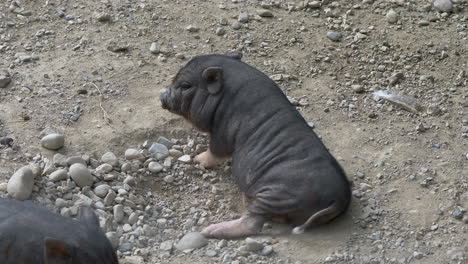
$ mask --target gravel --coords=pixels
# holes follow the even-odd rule
[[[328,38],[333,41],[337,42],[341,40],[342,36],[343,35],[339,32],[328,32],[327,35]]]

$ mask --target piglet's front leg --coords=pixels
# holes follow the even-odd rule
[[[223,161],[225,159],[217,157],[211,152],[209,148],[206,151],[201,153],[195,157],[195,161],[199,163],[201,165],[206,168],[211,168],[217,165]]]

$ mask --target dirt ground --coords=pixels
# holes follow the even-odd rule
[[[277,238],[271,263],[354,263],[468,263],[468,82],[468,1],[453,1],[455,5],[452,14],[435,11],[431,1],[344,1],[324,1],[319,8],[302,6],[304,1],[276,2],[239,0],[225,1],[75,0],[19,1],[3,0],[0,4],[0,70],[9,71],[11,82],[6,88],[0,88],[0,137],[14,138],[14,148],[0,147],[0,180],[5,179],[39,152],[51,157],[55,152],[40,147],[40,132],[47,127],[65,134],[66,144],[59,152],[100,156],[108,150],[120,155],[128,148],[159,137],[188,138],[196,133],[180,118],[161,109],[158,93],[167,86],[178,69],[194,55],[239,50],[243,52],[243,60],[270,75],[295,103],[300,111],[345,169],[353,185],[353,203],[348,213],[330,224],[315,228],[300,236],[289,235],[290,226],[274,225],[261,236]],[[421,107],[413,112],[372,95],[377,90],[401,92],[400,97],[409,96]],[[182,255],[176,255],[159,263],[221,263],[220,258],[207,259]],[[251,19],[235,30],[238,15],[246,11]],[[398,14],[398,21],[393,24],[385,17],[391,8]],[[342,36],[338,42],[326,37],[329,31],[340,32]],[[274,17],[259,17],[256,11],[265,8],[269,9]],[[148,50],[154,41],[158,50]],[[235,191],[235,184],[226,182]]]

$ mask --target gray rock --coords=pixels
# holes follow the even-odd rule
[[[119,251],[124,252],[131,251],[133,248],[134,247],[132,243],[128,243],[129,242],[125,243],[122,243],[119,247]]]
[[[96,187],[95,186],[94,192],[97,196],[101,198],[105,198],[109,191],[111,187],[109,185],[105,184],[102,184]]]
[[[178,158],[184,155],[183,154],[181,151],[174,149],[170,149],[169,152],[170,155],[175,158]]]
[[[114,249],[116,249],[119,245],[119,237],[116,232],[107,232],[106,235]]]
[[[274,16],[272,12],[270,10],[264,9],[260,9],[262,10],[257,10],[257,14],[261,17],[272,17]]]
[[[165,176],[163,180],[164,180],[164,182],[170,183],[174,182],[174,176],[172,175],[168,175],[166,176]]]
[[[144,158],[143,154],[138,150],[136,149],[130,148],[125,151],[125,158],[128,160],[140,159]]]
[[[7,186],[7,191],[10,197],[17,200],[28,200],[31,195],[34,183],[34,177],[31,169],[25,166],[17,170],[9,180]]]
[[[217,29],[216,27],[215,33],[216,35],[221,36],[226,34],[226,30],[224,28],[220,27],[218,27]]]
[[[132,170],[132,167],[130,162],[128,162],[124,163],[121,167],[121,171],[124,172],[128,172]]]
[[[56,150],[62,148],[64,145],[64,136],[60,134],[49,134],[41,139],[41,145],[45,148],[53,150]]]
[[[245,250],[251,252],[255,252],[263,249],[263,244],[260,242],[254,239],[250,238],[246,238],[245,243]]]
[[[1,70],[0,73],[0,88],[6,88],[11,81],[11,78],[9,72],[5,71],[6,70]]]
[[[199,27],[192,25],[190,25],[186,27],[186,30],[193,33],[198,32],[200,29],[201,28],[197,28]]]
[[[67,170],[65,169],[60,169],[53,172],[48,176],[50,181],[54,182],[59,181],[66,180],[68,177]]]
[[[341,37],[342,39],[342,34],[339,32],[327,32],[327,36],[330,40],[335,41],[335,42],[340,41]]]
[[[386,19],[388,23],[393,24],[397,23],[398,19],[398,14],[392,9],[391,9],[387,12],[386,17]]]
[[[262,250],[261,254],[265,256],[266,256],[270,255],[273,251],[273,247],[268,245],[266,246],[262,249]]]
[[[352,90],[357,93],[363,93],[365,90],[364,86],[362,85],[351,85]]]
[[[451,12],[453,8],[453,4],[452,4],[451,0],[435,0],[433,5],[436,10],[440,12]]]
[[[107,206],[111,206],[114,202],[116,198],[116,194],[113,190],[109,190],[107,194],[104,199],[104,204]]]
[[[67,157],[66,163],[70,166],[76,163],[79,163],[83,165],[87,165],[85,160],[80,156],[72,156],[68,158]]]
[[[175,145],[175,143],[170,140],[166,138],[161,136],[161,137],[158,138],[157,143],[165,145],[167,148],[168,149],[173,148],[171,147]]]
[[[109,164],[113,166],[117,166],[118,164],[118,160],[116,156],[111,152],[107,152],[101,157],[101,161],[104,163],[105,163]]]
[[[118,204],[113,207],[113,213],[115,222],[120,223],[122,222],[124,218],[124,214],[123,205],[119,204]]]
[[[166,251],[171,251],[173,247],[173,243],[170,241],[165,241],[161,243],[159,248],[161,249],[159,250]]]
[[[130,186],[135,186],[137,182],[136,183],[135,177],[129,176],[128,176],[124,179],[123,183],[126,184],[128,184]]]
[[[231,24],[231,28],[235,30],[238,30],[242,28],[242,25],[238,22],[233,22],[235,23]]]
[[[169,155],[169,151],[167,146],[163,144],[159,143],[153,143],[148,150],[149,153],[160,153],[165,155]]]
[[[176,248],[181,251],[189,249],[198,249],[203,247],[207,245],[208,244],[208,240],[202,235],[198,232],[191,232],[186,234],[185,234],[176,245]]]
[[[248,23],[249,21],[249,17],[248,13],[243,12],[239,14],[238,18],[238,22],[244,23]]]
[[[154,173],[162,172],[163,168],[158,162],[153,162],[155,161],[148,163],[148,170]]]
[[[138,220],[138,213],[134,212],[132,213],[131,213],[128,219],[128,224],[132,225],[136,223]]]
[[[71,166],[69,170],[70,176],[76,184],[80,187],[90,186],[94,183],[94,178],[91,174],[90,170],[84,165],[79,163],[76,163]]]
[[[112,19],[111,15],[107,13],[99,13],[96,15],[96,19],[100,22],[110,22]]]

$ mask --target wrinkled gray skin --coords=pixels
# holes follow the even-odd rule
[[[89,264],[93,263],[100,264],[119,264],[115,252],[107,238],[100,229],[98,219],[90,207],[82,207],[78,221],[51,212],[32,203],[0,198],[0,263],[5,264]]]
[[[308,226],[328,222],[345,211],[350,203],[351,195],[349,183],[342,168],[328,151],[314,132],[276,84],[263,73],[241,61],[239,55],[235,53],[224,55],[210,55],[198,56],[189,61],[177,74],[168,90],[161,93],[162,107],[189,120],[197,128],[210,134],[209,150],[217,158],[232,157],[232,175],[249,202],[247,213],[240,219],[210,226],[201,232],[204,236],[218,238],[232,238],[250,235],[259,232],[265,221],[274,217],[284,217],[295,225],[302,224],[296,231],[301,232]]]

